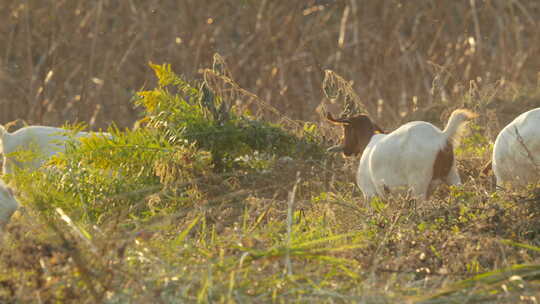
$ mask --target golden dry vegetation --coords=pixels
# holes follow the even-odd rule
[[[207,66],[215,52],[220,53],[227,61],[232,74],[239,84],[293,118],[311,120],[318,118],[314,110],[324,98],[320,88],[325,69],[331,69],[353,82],[353,86],[367,105],[374,107],[382,99],[389,116],[397,120],[397,114],[431,106],[442,100],[452,104],[472,86],[490,85],[502,81],[528,86],[538,84],[540,64],[540,37],[539,26],[540,4],[533,0],[521,1],[492,0],[488,1],[374,1],[316,0],[292,2],[235,0],[221,1],[202,0],[166,1],[34,1],[5,0],[0,3],[0,38],[3,46],[0,56],[0,122],[22,118],[30,123],[61,124],[65,121],[85,121],[96,127],[104,127],[114,122],[121,126],[130,126],[137,116],[129,101],[135,92],[153,84],[147,63],[170,63],[187,78],[196,78],[200,69]]]

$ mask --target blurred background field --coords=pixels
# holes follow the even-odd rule
[[[315,110],[324,99],[321,87],[325,69],[331,69],[354,83],[353,87],[368,107],[376,108],[379,103],[393,120],[416,109],[425,110],[444,101],[452,107],[466,92],[486,86],[502,86],[537,87],[540,77],[540,3],[534,0],[446,1],[370,1],[320,0],[292,1],[209,0],[43,1],[4,0],[0,4],[0,121],[5,122],[20,118],[30,123],[58,125],[66,121],[86,121],[93,127],[105,127],[113,121],[120,126],[131,126],[138,114],[129,101],[137,90],[154,85],[148,63],[171,63],[175,70],[189,79],[197,78],[201,68],[208,66],[214,53],[220,53],[226,60],[233,76],[240,86],[252,92],[293,119],[318,120]]]

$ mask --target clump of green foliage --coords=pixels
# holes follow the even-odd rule
[[[9,179],[14,179],[20,192],[24,193],[30,204],[47,214],[57,208],[61,208],[76,217],[93,221],[124,204],[127,209],[150,192],[165,187],[173,181],[180,183],[190,180],[205,173],[211,166],[210,154],[198,151],[193,144],[173,145],[155,130],[140,129],[133,131],[110,128],[111,136],[94,135],[67,143],[66,152],[56,155],[48,162],[45,170],[30,171],[26,170],[19,170]]]
[[[253,155],[255,152],[272,156],[289,156],[302,159],[311,158],[321,158],[324,152],[313,135],[315,131],[312,125],[308,125],[302,130],[305,136],[297,136],[286,131],[277,125],[250,118],[246,113],[235,113],[235,109],[228,100],[216,95],[203,83],[198,86],[190,84],[172,71],[170,65],[151,65],[159,81],[158,87],[152,90],[140,92],[137,104],[143,106],[146,113],[144,120],[152,127],[164,133],[172,143],[184,140],[196,143],[197,148],[211,152],[217,170],[224,170],[232,168],[239,162],[239,158],[246,155]]]
[[[157,88],[140,92],[136,104],[144,108],[141,127],[131,130],[120,130],[113,126],[108,129],[110,136],[96,135],[68,142],[65,153],[58,154],[47,163],[48,170],[29,171],[19,170],[13,177],[20,192],[24,193],[29,201],[47,214],[59,207],[77,218],[86,219],[95,222],[124,204],[127,209],[134,208],[143,210],[132,216],[154,215],[156,211],[166,209],[173,211],[180,205],[185,206],[186,202],[199,200],[204,195],[194,186],[192,181],[202,177],[208,177],[210,172],[231,171],[236,168],[258,171],[269,168],[278,157],[287,156],[303,159],[321,158],[324,152],[316,139],[316,130],[313,125],[307,125],[302,131],[305,136],[298,136],[285,130],[279,126],[239,115],[220,96],[216,96],[203,84],[198,87],[187,82],[173,72],[170,65],[151,65],[158,79]],[[175,187],[175,195],[164,195],[159,198],[159,208],[137,208],[133,206],[150,192]],[[84,125],[65,125],[73,136],[84,129]],[[30,161],[33,156],[24,154],[25,160]]]

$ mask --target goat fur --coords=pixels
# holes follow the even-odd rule
[[[496,139],[494,146],[492,158],[492,169],[496,178],[497,187],[522,187],[526,186],[530,183],[536,183],[540,181],[540,107],[521,114],[501,130]]]
[[[42,166],[45,161],[52,156],[65,150],[65,145],[68,140],[75,138],[87,137],[93,134],[101,134],[110,138],[110,133],[100,133],[78,132],[74,136],[70,136],[71,131],[66,129],[46,126],[30,126],[24,127],[10,134],[3,126],[0,126],[0,150],[3,155],[3,172],[4,174],[13,172],[14,167],[36,169]],[[39,157],[32,161],[23,163],[16,160],[15,157],[9,155],[10,153],[23,150],[30,150],[38,153]]]

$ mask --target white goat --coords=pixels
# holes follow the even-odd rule
[[[6,186],[4,182],[0,179],[0,233],[4,226],[8,223],[11,216],[17,209],[19,205],[17,200],[14,197],[12,192],[10,188]]]
[[[36,169],[40,167],[45,160],[56,154],[65,150],[65,145],[67,141],[73,138],[87,137],[93,134],[100,134],[104,136],[110,137],[109,133],[98,133],[78,132],[73,136],[69,136],[70,131],[65,129],[46,126],[32,126],[24,127],[10,134],[3,126],[0,126],[0,138],[1,152],[4,156],[3,165],[3,174],[12,173],[15,166],[22,168],[31,168]],[[37,153],[39,157],[31,162],[21,162],[16,160],[14,156],[9,156],[10,153],[23,150],[30,150]]]
[[[418,121],[408,123],[388,134],[375,134],[384,132],[365,115],[360,115],[355,117],[335,119],[328,113],[327,119],[335,123],[342,124],[344,128],[344,142],[342,146],[329,149],[330,152],[343,152],[346,156],[358,154],[362,154],[357,174],[357,182],[366,200],[370,200],[374,196],[384,197],[389,191],[393,193],[411,190],[413,197],[420,199],[427,199],[430,186],[434,186],[436,182],[443,182],[453,185],[461,183],[454,160],[453,145],[457,144],[461,134],[460,130],[468,119],[476,116],[468,110],[460,109],[452,112],[446,127],[443,131],[428,122]]]
[[[540,108],[537,108],[521,114],[510,123],[500,132],[495,141],[492,160],[492,168],[496,178],[497,186],[523,187],[530,183],[536,183],[540,181]]]

